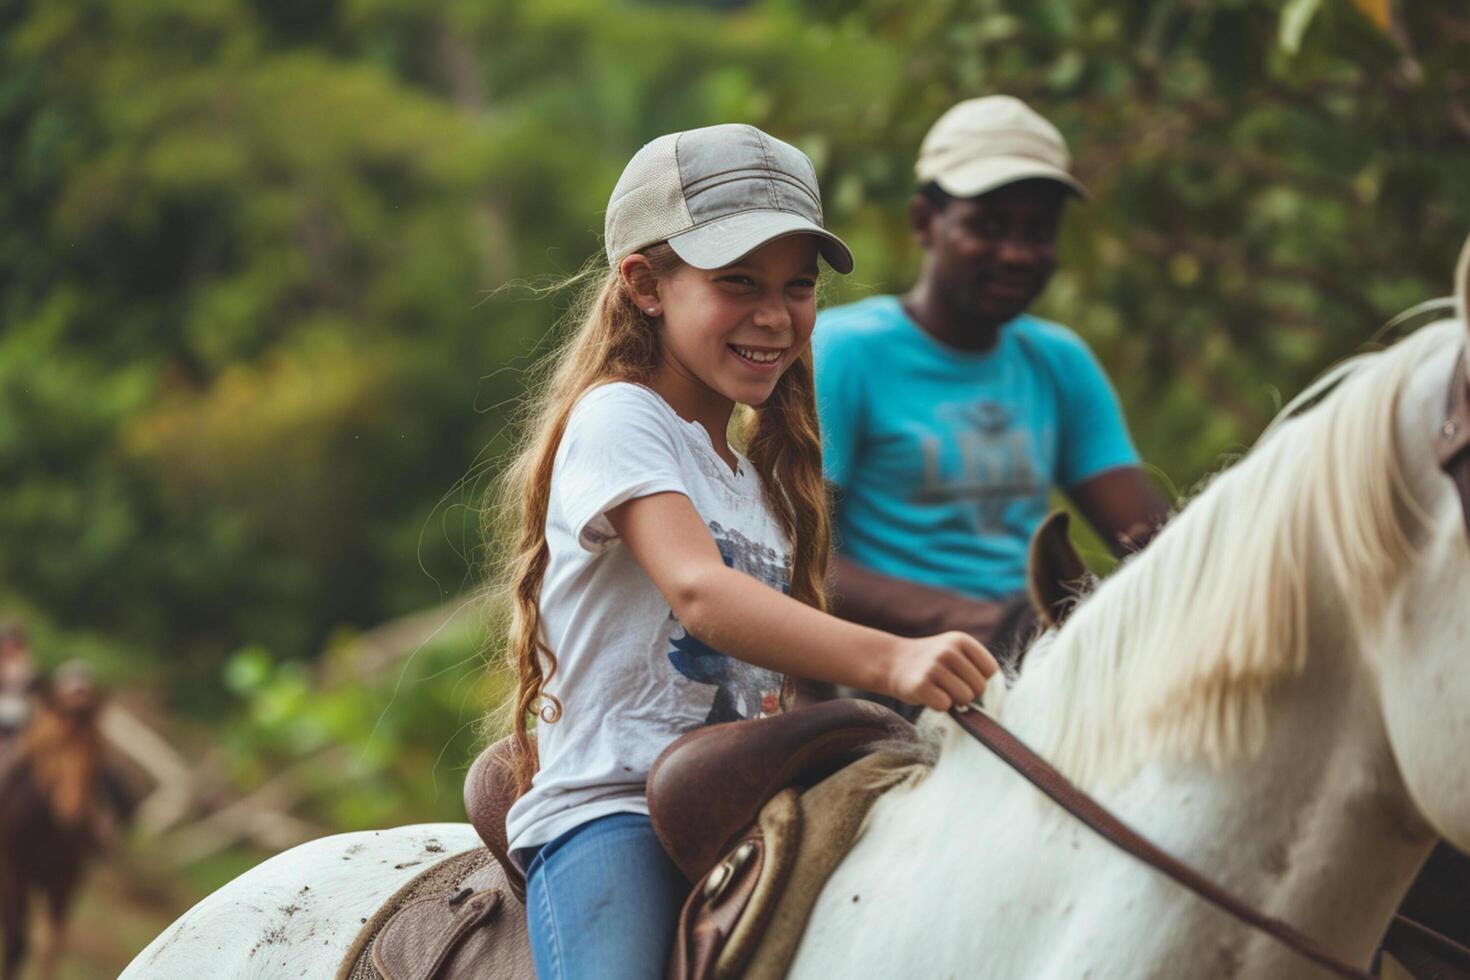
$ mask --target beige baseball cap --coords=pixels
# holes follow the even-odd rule
[[[825,229],[814,165],[802,151],[749,125],[727,124],[664,135],[643,146],[628,164],[612,192],[605,218],[605,248],[610,266],[616,268],[625,257],[653,243],[666,242],[688,265],[709,270],[730,264],[772,240],[794,234],[816,235],[820,253],[837,272],[847,274],[854,267],[851,253],[844,241]]]
[[[919,184],[936,183],[944,192],[957,197],[973,197],[1021,180],[1041,178],[1057,181],[1084,199],[1088,191],[1068,171],[1070,159],[1064,138],[1056,127],[1014,96],[996,95],[967,100],[952,107],[937,120],[923,139],[915,169]]]

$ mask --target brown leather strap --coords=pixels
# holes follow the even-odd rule
[[[1445,417],[1435,439],[1436,455],[1442,469],[1455,484],[1461,503],[1467,532],[1470,532],[1470,380],[1467,376],[1467,353],[1463,350],[1457,359],[1449,385]]]
[[[666,974],[666,980],[707,980],[715,976],[718,959],[747,909],[760,881],[766,857],[764,831],[757,825],[732,851],[730,855],[695,886],[682,909]]]
[[[1391,954],[1418,980],[1465,980],[1470,977],[1470,951],[1447,937],[1419,923],[1400,915],[1396,916],[1385,937],[1382,947],[1385,952]]]
[[[1066,778],[983,711],[972,709],[950,711],[959,725],[1052,800],[1117,847],[1134,856],[1237,919],[1268,934],[1335,975],[1360,980],[1372,980],[1370,973],[1344,962],[1283,921],[1260,913],[1136,833]]]

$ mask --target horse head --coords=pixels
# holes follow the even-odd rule
[[[1470,244],[1468,240],[1457,266],[1455,340],[1426,363],[1403,392],[1395,422],[1404,477],[1421,512],[1415,539],[1415,556],[1385,623],[1379,663],[1385,725],[1412,802],[1436,833],[1462,850],[1470,850],[1470,779],[1465,778],[1465,757],[1470,730],[1470,522],[1470,433],[1470,416],[1454,413],[1455,404],[1464,405],[1470,379],[1461,353],[1470,343]],[[1458,442],[1458,452],[1446,453],[1449,442]]]
[[[62,824],[78,827],[92,823],[93,795],[103,761],[102,738],[97,719],[104,700],[89,668],[80,662],[71,662],[60,667],[41,689],[37,713],[22,736],[21,752],[28,761],[32,778],[56,817]]]

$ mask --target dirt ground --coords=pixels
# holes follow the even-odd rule
[[[186,876],[152,871],[155,859],[145,853],[124,852],[94,866],[81,891],[69,923],[70,941],[57,980],[114,980],[130,961],[170,923],[209,892],[265,856],[245,853],[233,854],[201,869],[192,869]],[[22,976],[22,980],[34,980],[34,962]],[[33,940],[39,942],[38,930],[33,929]]]

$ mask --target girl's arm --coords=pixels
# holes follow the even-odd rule
[[[656,585],[685,629],[717,650],[753,664],[789,674],[853,686],[942,711],[976,699],[998,667],[990,653],[970,635],[954,632],[914,639],[903,638],[835,618],[784,595],[748,575],[726,566],[706,525],[686,495],[669,492],[636,498],[607,512],[608,521]]]

